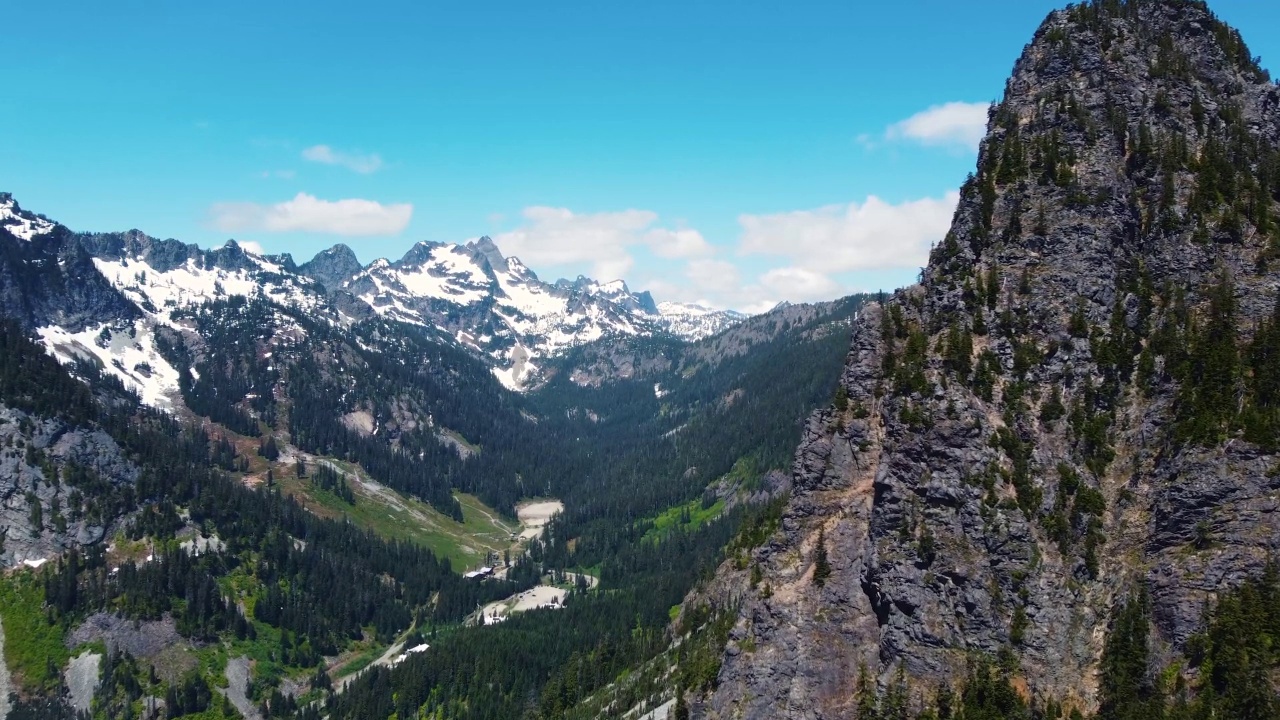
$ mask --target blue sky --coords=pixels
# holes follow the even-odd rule
[[[1046,13],[1061,3],[1036,0],[865,2],[424,3],[122,2],[11,3],[0,53],[7,88],[0,99],[0,185],[27,207],[82,230],[138,229],[213,247],[232,237],[303,260],[338,241],[351,245],[363,261],[400,256],[417,240],[462,241],[487,233],[548,279],[585,273],[653,290],[659,299],[697,300],[744,309],[897,286],[913,280],[927,245],[945,230],[955,190],[973,165],[973,104],[998,99],[1014,61]],[[1210,4],[1223,19],[1237,26],[1266,66],[1280,53],[1280,3],[1224,0]]]

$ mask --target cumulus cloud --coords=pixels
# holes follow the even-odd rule
[[[651,287],[661,298],[731,308],[747,312],[764,312],[781,301],[803,302],[825,300],[866,289],[852,285],[850,273],[888,273],[895,276],[926,264],[930,247],[945,236],[958,199],[958,192],[949,192],[938,198],[925,198],[892,205],[872,195],[864,201],[767,215],[743,215],[738,218],[742,231],[738,246],[738,257],[733,261],[713,257],[689,260],[681,272],[658,278],[642,286]],[[765,268],[747,274],[745,259],[763,259]]]
[[[654,212],[633,209],[598,213],[577,213],[565,208],[538,206],[523,209],[519,228],[492,237],[505,254],[518,256],[534,269],[584,271],[598,280],[626,279],[633,288],[650,290],[658,300],[672,300],[753,313],[766,311],[781,301],[804,302],[833,299],[887,281],[892,287],[926,263],[930,247],[944,237],[960,195],[954,192],[892,204],[872,195],[862,201],[803,210],[738,217],[741,231],[736,246],[712,246],[696,229],[666,226]]]
[[[823,273],[803,268],[788,266],[770,268],[747,280],[740,268],[729,262],[714,260],[703,262],[689,262],[683,274],[688,282],[684,287],[676,289],[672,299],[715,307],[735,309],[747,313],[757,313],[769,310],[781,301],[806,302],[832,299],[856,291]]]
[[[976,152],[985,133],[989,103],[948,102],[944,104],[931,107],[892,125],[884,132],[887,140],[910,140],[924,145],[962,148]]]
[[[413,206],[409,203],[384,205],[376,201],[361,199],[322,200],[305,193],[299,193],[291,200],[269,205],[253,203],[217,203],[209,210],[212,226],[226,231],[307,232],[354,236],[393,235],[400,233],[406,228],[412,216]]]
[[[530,266],[588,265],[593,277],[602,281],[623,277],[634,265],[633,248],[643,247],[662,258],[689,258],[709,254],[712,248],[697,230],[682,228],[674,229],[656,226],[658,215],[650,211],[633,209],[612,212],[576,213],[566,208],[531,206],[522,211],[523,224],[517,229],[495,235],[493,239],[506,254],[517,256]]]
[[[323,164],[340,166],[361,174],[370,174],[380,169],[383,165],[383,159],[377,154],[365,154],[357,152],[345,152],[337,150],[327,145],[322,144],[309,147],[302,151],[301,157],[306,160]]]
[[[265,255],[266,252],[262,245],[258,242],[249,240],[236,240],[237,244],[244,250],[259,255]]]
[[[740,251],[745,254],[759,254],[788,257],[793,266],[823,274],[839,272],[912,268],[924,265],[931,245],[945,235],[959,198],[958,192],[951,191],[938,198],[926,198],[895,204],[888,203],[875,196],[869,196],[865,201],[768,215],[743,215],[738,218],[743,231],[740,242]]]
[[[686,260],[683,268],[661,276],[641,280],[636,287],[650,290],[657,299],[696,304],[714,308],[728,308],[751,314],[765,312],[784,300],[799,302],[829,300],[856,291],[821,273],[794,267],[780,267],[767,269],[762,272],[750,273],[737,262],[715,258]]]
[[[806,301],[832,299],[842,294],[843,288],[838,281],[820,272],[804,268],[789,266],[768,270],[759,277],[759,285],[771,297],[787,299],[795,301]]]

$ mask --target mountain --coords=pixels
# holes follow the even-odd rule
[[[0,710],[10,718],[141,717],[163,705],[165,715],[300,717],[383,717],[424,713],[476,718],[518,716],[544,691],[554,696],[581,659],[608,647],[592,680],[573,681],[584,692],[664,650],[671,609],[717,565],[733,532],[788,486],[782,472],[808,413],[830,397],[853,317],[867,298],[778,309],[693,343],[659,330],[571,344],[544,359],[538,384],[515,393],[495,377],[493,358],[429,319],[443,306],[398,290],[438,279],[442,298],[481,284],[462,261],[504,265],[491,306],[509,320],[519,266],[490,247],[416,247],[404,261],[361,268],[339,247],[298,268],[289,256],[260,256],[232,243],[212,251],[130,232],[80,235],[52,222],[26,239],[0,230],[0,297],[8,298],[0,332],[0,565],[13,569],[0,576]],[[647,294],[584,279],[541,286],[530,274],[519,278],[525,294],[658,319],[657,306]],[[475,608],[517,600],[540,584],[542,592],[574,586],[561,609],[523,613],[496,627],[472,627]],[[512,535],[518,503],[533,497],[564,502],[539,537]],[[500,556],[502,576],[477,580],[459,571]],[[627,349],[656,363],[636,374],[611,361]],[[356,295],[365,281],[388,288],[382,308]],[[393,671],[402,690],[389,694],[382,684]]]
[[[541,359],[576,345],[610,335],[652,334],[664,330],[649,294],[634,295],[621,281],[600,284],[586,278],[547,284],[516,258],[505,258],[488,237],[465,244],[419,243],[397,262],[377,260],[342,282],[341,288],[364,301],[379,315],[402,322],[437,327],[452,335],[458,342],[491,358],[498,376],[508,387],[519,388],[537,373]]]
[[[53,229],[54,224],[46,218],[24,211],[14,199],[10,193],[0,193],[0,227],[4,228],[13,236],[22,240],[29,241],[36,235],[47,233]]]
[[[739,604],[715,684],[690,699],[700,718],[862,718],[879,706],[891,718],[925,707],[943,717],[1057,717],[1073,711],[1105,717],[1271,717],[1255,707],[1275,707],[1275,656],[1264,650],[1266,630],[1241,619],[1275,606],[1274,575],[1266,570],[1280,544],[1280,525],[1273,507],[1280,464],[1277,332],[1280,325],[1276,263],[1280,250],[1280,92],[1234,30],[1192,0],[1094,0],[1051,13],[1017,61],[1002,100],[992,107],[976,170],[965,182],[950,231],[932,253],[921,283],[866,309],[858,320],[834,403],[811,416],[794,461],[792,496],[768,540],[724,566],[700,599]]]
[[[547,284],[516,258],[506,258],[488,236],[465,244],[419,243],[397,262],[378,260],[339,282],[331,275],[326,282],[360,298],[380,315],[405,322],[438,327],[453,335],[458,342],[491,358],[499,378],[510,388],[521,388],[536,377],[544,359],[561,353],[568,348],[609,336],[650,335],[663,332],[688,340],[698,340],[732,325],[744,316],[737,313],[666,303],[658,307],[648,292],[634,293],[620,280],[602,283],[584,277]],[[328,263],[334,248],[303,267],[303,272],[325,282]],[[344,269],[350,269],[353,258],[346,255]]]
[[[662,302],[657,305],[658,314],[663,318],[663,325],[671,334],[696,340],[712,336],[742,321],[746,316],[735,311],[717,310],[696,304],[668,302]]]
[[[263,256],[243,250],[233,241],[213,251],[172,240],[158,240],[136,230],[123,233],[74,233],[50,220],[23,210],[8,193],[0,196],[0,225],[15,248],[0,270],[11,274],[3,300],[8,314],[24,317],[64,359],[95,357],[144,394],[150,403],[167,403],[176,386],[175,372],[157,355],[146,339],[155,327],[177,328],[176,316],[203,303],[258,295],[337,325],[348,325],[376,316],[441,332],[491,365],[496,376],[509,388],[520,389],[535,381],[545,360],[577,345],[610,336],[668,334],[687,340],[701,339],[741,320],[741,314],[673,304],[658,307],[648,292],[634,293],[621,281],[600,283],[585,277],[546,284],[516,258],[506,258],[487,236],[466,244],[418,243],[396,263],[381,259],[362,267],[350,248],[339,244],[298,267],[289,255]],[[127,344],[99,337],[105,325],[131,317],[136,321]],[[152,367],[155,377],[132,370],[139,365]],[[8,264],[23,257],[21,273]],[[35,267],[43,267],[44,279],[35,280]],[[60,297],[69,288],[74,297]]]

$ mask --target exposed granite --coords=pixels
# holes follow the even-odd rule
[[[1199,3],[1156,0],[1092,26],[1065,10],[1050,15],[1018,62],[980,153],[978,175],[965,186],[948,239],[935,248],[922,282],[861,313],[841,382],[850,399],[846,408],[821,410],[811,418],[794,464],[794,492],[778,535],[752,555],[763,571],[763,584],[752,590],[747,573],[727,563],[717,580],[721,594],[743,601],[715,691],[700,705],[706,718],[849,718],[861,662],[884,684],[902,666],[918,696],[962,677],[971,654],[1014,650],[1026,692],[1090,710],[1096,704],[1096,668],[1113,606],[1142,582],[1153,596],[1156,656],[1177,648],[1197,629],[1206,600],[1259,570],[1280,544],[1280,482],[1276,457],[1236,438],[1216,448],[1181,447],[1170,440],[1177,388],[1157,357],[1154,390],[1144,395],[1131,376],[1121,378],[1116,410],[1105,434],[1116,455],[1099,474],[1089,469],[1089,449],[1065,417],[1041,423],[1040,412],[1056,387],[1067,411],[1091,396],[1107,370],[1095,353],[1119,326],[1140,331],[1145,311],[1132,286],[1143,271],[1154,289],[1180,288],[1193,309],[1204,306],[1204,290],[1223,270],[1234,279],[1240,332],[1246,337],[1277,302],[1277,276],[1262,264],[1268,239],[1247,226],[1237,238],[1218,225],[1197,239],[1185,205],[1196,178],[1184,169],[1173,176],[1176,216],[1152,221],[1149,198],[1161,196],[1161,175],[1135,156],[1140,135],[1186,136],[1190,155],[1226,132],[1211,117],[1238,111],[1251,138],[1264,148],[1280,147],[1280,89],[1223,49],[1229,35]],[[1105,500],[1096,568],[1086,560],[1088,517],[1073,517],[1065,553],[1046,528],[1062,481],[1062,463]],[[974,327],[979,319],[992,332],[973,336],[973,363],[988,349],[996,360],[990,400],[947,368],[943,355],[949,326]],[[922,328],[927,339],[922,388],[894,388],[884,357],[903,362],[907,333],[897,328]],[[1071,177],[1037,179],[1033,155],[1054,137]],[[1168,37],[1191,71],[1159,74],[1161,37]],[[825,534],[832,574],[821,588],[811,581],[819,532]],[[1027,484],[1021,503],[1013,481],[1017,453],[999,433],[1026,449]],[[975,279],[994,271],[999,281],[990,305],[973,295]],[[1080,306],[1095,341],[1068,334],[1069,317]],[[1015,147],[1026,153],[1028,166],[1005,172]],[[1024,380],[1023,412],[1007,397]],[[1211,119],[1197,124],[1192,98]],[[881,321],[891,310],[902,322]]]

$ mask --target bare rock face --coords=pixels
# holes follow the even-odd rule
[[[743,606],[714,691],[702,706],[710,718],[849,718],[860,664],[884,685],[901,667],[919,698],[962,678],[972,655],[1013,654],[1020,668],[1016,683],[1029,694],[1090,711],[1097,703],[1096,672],[1113,607],[1142,585],[1152,596],[1157,653],[1176,651],[1199,626],[1206,600],[1261,570],[1280,545],[1280,464],[1273,445],[1228,418],[1208,437],[1187,430],[1196,411],[1197,354],[1215,317],[1244,349],[1276,308],[1280,154],[1280,91],[1253,62],[1238,35],[1197,2],[1155,0],[1139,3],[1089,3],[1050,14],[1018,61],[1002,102],[993,106],[976,173],[965,184],[950,234],[934,250],[922,282],[861,313],[834,406],[812,416],[794,462],[793,494],[778,535],[751,556],[764,581],[749,588],[747,573],[726,564],[719,581]],[[825,542],[830,573],[823,584],[813,581],[819,542]],[[1231,382],[1247,397],[1252,376],[1242,369]]]
[[[102,430],[70,427],[61,420],[39,418],[17,410],[0,406],[0,537],[0,567],[6,568],[25,562],[41,562],[67,550],[101,542],[125,510],[131,507],[132,488],[140,473],[110,436]]]
[[[310,261],[300,266],[299,272],[316,280],[330,290],[340,288],[343,282],[360,272],[363,267],[358,260],[353,250],[344,244],[337,244],[329,249],[318,254]]]
[[[42,221],[47,231],[33,235],[11,233],[16,226],[0,225],[0,314],[15,318],[26,327],[37,327],[56,324],[74,332],[105,322],[135,319],[142,314],[94,268],[93,259],[66,227]],[[0,215],[9,214],[7,219],[26,218],[29,225],[36,216],[21,210],[8,194],[0,194]]]

